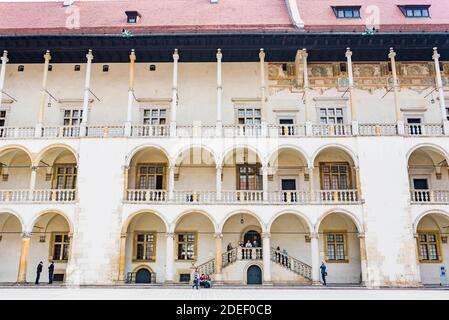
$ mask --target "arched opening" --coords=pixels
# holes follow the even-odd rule
[[[57,201],[74,201],[76,197],[77,179],[78,169],[76,157],[72,151],[66,147],[58,146],[51,147],[44,151],[35,164],[36,168],[36,173],[35,190],[51,190],[51,192],[36,192],[36,200]]]
[[[247,284],[250,285],[261,285],[262,283],[262,271],[260,267],[256,265],[251,265],[247,270]]]
[[[416,227],[418,256],[420,268],[421,280],[422,284],[435,285],[447,285],[447,271],[449,268],[449,264],[447,260],[449,256],[449,247],[448,243],[449,229],[449,216],[438,213],[429,213],[420,219]],[[446,272],[446,277],[442,276],[442,267]]]
[[[174,199],[178,202],[185,202],[189,203],[202,202],[214,202],[216,199],[216,166],[214,154],[210,151],[201,147],[192,147],[181,152],[177,157],[175,163],[175,168]]]
[[[169,181],[168,177],[170,161],[166,153],[162,150],[156,147],[147,147],[140,150],[134,154],[129,164],[129,168],[127,170],[127,181],[125,181],[127,189],[127,201],[162,202],[168,200],[168,195],[167,193]]]
[[[151,272],[146,268],[141,268],[137,270],[136,274],[136,278],[135,283],[138,284],[147,284],[151,283]]]
[[[327,283],[361,284],[362,280],[361,259],[359,232],[354,221],[346,214],[334,212],[327,215],[319,222],[319,227],[318,231],[319,235],[320,261],[325,263],[327,267]]]
[[[311,266],[312,260],[311,256],[310,223],[298,214],[286,212],[275,218],[270,227],[271,241],[272,248],[271,252],[272,258],[272,281],[276,283],[308,283],[311,279]]]
[[[309,176],[307,160],[301,152],[294,148],[290,147],[286,147],[275,151],[270,157],[268,165],[268,174],[270,178],[268,182],[268,189],[270,192],[270,201],[294,203],[299,202],[304,202],[308,199],[307,194],[310,190]]]
[[[166,225],[162,219],[154,213],[150,212],[141,212],[131,218],[126,229],[126,242],[125,265],[124,271],[125,273],[125,281],[128,283],[137,283],[137,274],[138,270],[147,269],[151,270],[149,279],[153,278],[157,282],[163,282],[165,275],[165,270],[164,268],[166,256]],[[145,272],[141,271],[142,279]]]
[[[21,248],[22,231],[23,231],[21,222],[15,215],[8,213],[0,213],[0,282],[12,283],[17,281]]]
[[[433,147],[427,146],[423,146],[413,151],[410,155],[408,161],[408,169],[410,188],[410,193],[412,202],[423,203],[427,202],[442,203],[446,204],[449,203],[449,190],[447,187],[449,179],[447,160],[442,152]]]
[[[223,167],[222,172],[223,176],[222,181],[223,197],[224,201],[233,202],[258,202],[263,200],[263,185],[262,162],[259,156],[255,151],[245,147],[240,147],[233,149],[226,154],[223,160]]]
[[[319,191],[316,196],[320,202],[355,202],[359,199],[357,187],[358,185],[358,178],[353,157],[347,151],[342,148],[334,146],[329,146],[319,151],[316,155],[313,162],[314,166],[314,169],[311,177],[313,189]]]
[[[30,187],[31,171],[32,161],[29,154],[22,149],[11,147],[0,152],[0,172],[1,176],[0,183],[0,201],[17,201],[24,200],[27,196],[27,191]]]
[[[175,227],[175,236],[174,240],[175,250],[175,261],[174,265],[175,271],[175,281],[180,282],[186,282],[191,280],[190,276],[193,271],[193,266],[198,267],[201,273],[208,273],[209,276],[213,276],[213,270],[207,267],[215,256],[215,242],[214,235],[216,230],[214,221],[206,214],[202,212],[191,211],[184,214],[177,219]]]
[[[36,276],[36,268],[41,260],[43,263],[43,271],[40,277],[40,282],[49,282],[48,266],[54,261],[54,268],[53,281],[57,283],[66,281],[66,269],[70,257],[71,243],[71,230],[70,225],[66,218],[61,214],[56,212],[49,212],[43,214],[37,218],[33,225],[30,242],[30,248],[28,261],[27,276],[28,281],[34,280]]]

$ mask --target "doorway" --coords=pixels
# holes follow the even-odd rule
[[[151,283],[151,275],[150,271],[144,268],[140,269],[139,269],[136,274],[136,283]]]
[[[262,283],[262,272],[260,267],[256,265],[251,265],[247,270],[247,284],[250,285],[261,285]]]
[[[281,181],[282,197],[282,201],[285,202],[297,202],[297,195],[294,191],[298,190],[296,188],[296,179],[282,179]]]
[[[254,230],[249,230],[251,231],[247,231],[244,235],[243,244],[244,247],[249,240],[252,245],[252,247],[261,247],[262,245],[260,233]],[[256,245],[253,244],[256,242]]]

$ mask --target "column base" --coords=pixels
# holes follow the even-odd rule
[[[399,120],[398,122],[397,120],[397,131],[398,135],[404,135],[405,133],[405,126],[403,121]]]
[[[358,121],[352,121],[351,126],[352,131],[352,135],[356,136],[359,135],[359,128]]]
[[[129,137],[131,136],[131,132],[132,128],[131,122],[125,122],[124,129],[124,136]]]
[[[307,121],[305,125],[305,130],[306,136],[313,136],[313,126],[312,122],[308,121]]]

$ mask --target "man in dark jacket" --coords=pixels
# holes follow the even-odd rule
[[[43,267],[43,263],[41,260],[37,267],[37,274],[35,282],[36,285],[39,284],[40,275],[42,271]]]
[[[321,274],[323,282],[323,283],[326,287],[327,283],[326,282],[327,270],[326,266],[324,262],[323,261],[320,267]]]
[[[52,260],[51,263],[48,268],[49,280],[49,284],[52,284],[53,282],[54,265],[54,263]]]

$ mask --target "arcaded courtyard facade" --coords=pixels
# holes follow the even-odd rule
[[[397,5],[371,0],[381,14],[380,24],[366,27],[367,1],[342,1],[341,7],[320,0],[315,16],[301,0],[261,0],[257,6],[250,1],[177,0],[168,5],[152,1],[71,1],[48,3],[1,3],[0,24],[1,75],[0,79],[0,283],[33,283],[38,262],[55,262],[55,282],[68,284],[103,285],[146,283],[171,284],[190,283],[194,266],[211,277],[215,284],[319,285],[321,262],[326,264],[330,284],[415,287],[441,284],[441,268],[449,268],[449,37],[449,7],[435,0],[422,5],[409,0]],[[42,28],[17,16],[31,8],[43,19]],[[68,28],[66,18],[79,14],[80,28]],[[49,281],[45,271],[41,281]]]

